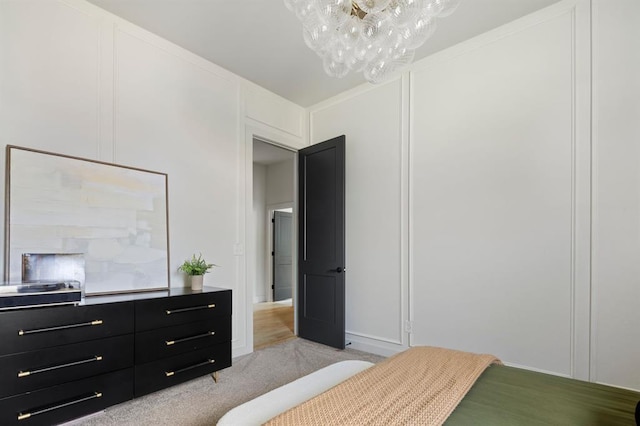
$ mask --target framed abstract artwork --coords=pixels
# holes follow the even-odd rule
[[[5,282],[21,281],[23,254],[71,254],[84,256],[86,295],[163,290],[169,287],[168,203],[167,198],[168,179],[167,174],[26,148],[8,145],[6,155],[5,222]]]

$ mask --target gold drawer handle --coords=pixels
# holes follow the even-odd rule
[[[22,371],[18,372],[17,377],[19,378],[26,377],[31,375],[50,371],[68,367],[94,362],[100,361],[104,358],[100,355],[97,355],[91,358],[58,365],[51,366],[33,370]]]
[[[22,329],[18,331],[18,335],[21,336],[31,334],[46,332],[62,330],[81,327],[101,325],[103,324],[103,320],[94,320],[89,322],[65,325],[38,329],[28,330],[22,330]]]
[[[18,413],[17,420],[23,420],[28,419],[36,415],[42,414],[62,408],[79,403],[87,401],[93,399],[102,397],[102,392],[94,392],[91,395],[74,400],[51,407],[41,409],[37,409],[33,411],[24,413]]]
[[[165,372],[165,377],[170,377],[176,374],[180,373],[199,367],[215,363],[215,359],[207,359],[206,361],[187,367],[178,370]]]
[[[207,305],[200,306],[169,310],[165,310],[166,314],[168,315],[178,313],[188,312],[198,310],[215,308],[216,304],[209,304]]]
[[[172,340],[165,341],[166,346],[170,346],[176,344],[176,343],[180,343],[192,340],[215,335],[215,331],[208,331],[206,333],[188,337]]]

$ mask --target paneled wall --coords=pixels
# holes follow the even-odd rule
[[[634,0],[567,0],[415,63],[401,78],[379,86],[366,85],[310,108],[311,143],[345,133],[347,137],[347,207],[348,227],[347,334],[354,347],[386,353],[421,343],[496,354],[509,364],[583,379],[640,389],[640,376],[636,365],[640,355],[638,324],[640,233],[640,152],[640,87],[637,83],[640,67],[638,22],[640,7]],[[405,312],[400,308],[404,297],[410,303]]]
[[[403,328],[403,319],[406,309],[406,236],[402,230],[406,222],[406,133],[403,126],[403,107],[408,101],[400,78],[379,86],[348,94],[313,108],[311,114],[311,140],[316,143],[342,134],[346,135],[346,322],[347,340],[358,342],[361,348],[382,353],[390,353],[407,343]]]
[[[239,164],[237,153],[240,126],[239,105],[239,87],[231,76],[222,76],[211,69],[203,68],[170,51],[166,51],[161,43],[138,35],[135,28],[121,28],[117,26],[115,30],[114,105],[114,128],[113,147],[115,163],[163,171],[169,174],[170,228],[172,239],[171,254],[175,263],[181,260],[180,253],[202,252],[206,259],[221,266],[205,277],[205,284],[234,282],[236,260],[229,248],[238,240],[236,196],[235,188],[226,184],[230,176],[237,176]],[[174,269],[171,280],[179,284],[184,276]],[[203,227],[203,232],[193,232],[199,227]]]
[[[252,218],[252,140],[256,135],[295,148],[306,145],[304,109],[166,41],[81,0],[2,0],[0,7],[0,145],[12,144],[168,173],[171,286],[185,286],[184,276],[176,270],[184,259],[200,251],[208,261],[221,265],[205,277],[205,284],[233,289],[233,337],[234,356],[253,351],[249,307],[253,297],[253,287],[246,284],[255,266],[247,240]]]
[[[594,176],[593,181],[593,327],[591,361],[593,380],[632,388],[640,389],[640,274],[640,25],[640,2],[633,0],[595,0],[594,4],[593,53],[594,58],[593,125]]]
[[[588,117],[577,117],[575,86],[588,84],[576,75],[578,43],[575,8],[564,8],[560,13],[540,16],[540,21],[506,31],[502,38],[477,40],[474,46],[453,50],[418,65],[411,74],[410,212],[411,216],[411,318],[414,327],[410,345],[425,344],[478,352],[491,352],[508,363],[572,376],[574,324],[589,318],[577,318],[573,309],[576,291],[588,290],[588,282],[577,282],[577,271],[589,265],[579,255],[577,230],[582,217],[590,213],[577,208],[577,198],[588,194],[588,174],[577,173],[590,165],[578,151],[589,152],[589,138],[577,138],[576,125],[588,125]],[[579,64],[588,68],[589,61]]]
[[[638,322],[640,234],[640,123],[639,3],[635,0],[567,0],[419,62],[402,76],[378,86],[365,85],[310,108],[308,123],[305,110],[186,51],[81,0],[1,0],[0,9],[0,145],[13,144],[169,173],[171,286],[185,285],[176,267],[195,251],[222,266],[206,277],[206,284],[234,289],[233,356],[252,351],[251,306],[255,273],[252,146],[254,136],[296,149],[307,145],[307,132],[314,143],[342,134],[347,135],[347,338],[358,348],[389,354],[415,344],[432,344],[495,353],[508,363],[559,374],[640,389]]]

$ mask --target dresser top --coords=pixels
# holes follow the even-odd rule
[[[108,295],[85,296],[80,303],[80,305],[91,305],[122,302],[149,299],[188,295],[197,294],[230,291],[230,289],[204,286],[202,290],[193,290],[187,287],[173,287],[166,290],[144,292],[116,294]]]

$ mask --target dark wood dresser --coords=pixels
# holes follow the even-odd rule
[[[168,291],[121,295],[88,297],[78,306],[62,306],[20,309],[0,312],[0,425],[49,425],[59,423],[99,411],[109,406],[231,366],[231,290],[207,287],[201,291],[194,292],[185,288],[173,288]]]

